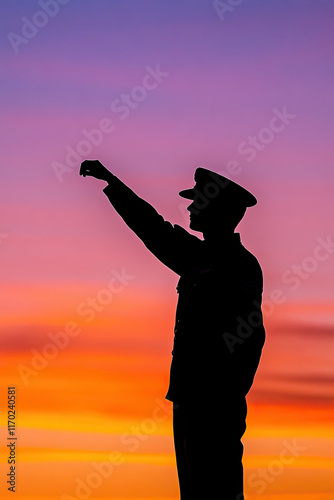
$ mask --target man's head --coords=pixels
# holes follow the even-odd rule
[[[256,198],[248,191],[241,186],[223,176],[209,170],[200,167],[197,168],[194,176],[196,183],[194,187],[180,192],[180,196],[188,199],[193,200],[188,209],[190,213],[190,228],[197,231],[203,232],[216,229],[230,232],[234,230],[243,217],[247,207],[254,206],[257,202]]]

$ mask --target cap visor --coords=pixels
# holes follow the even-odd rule
[[[192,189],[188,189],[180,192],[179,193],[180,196],[187,199],[194,199],[194,190]]]

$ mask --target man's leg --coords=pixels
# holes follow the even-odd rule
[[[173,422],[174,442],[176,457],[178,475],[180,491],[180,496],[181,500],[192,500],[191,492],[190,475],[189,466],[187,460],[185,445],[185,438],[186,434],[185,429],[185,416],[183,406],[173,403]]]
[[[187,468],[187,486],[189,492],[189,480],[191,496],[185,498],[193,500],[211,499],[232,500],[243,500],[243,470],[242,463],[243,447],[240,440],[245,430],[245,409],[242,404],[240,408],[230,408],[214,402],[208,402],[207,404],[195,405],[186,405],[183,411],[183,432],[184,440],[183,451]]]

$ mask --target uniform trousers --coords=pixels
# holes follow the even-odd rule
[[[242,464],[243,446],[240,440],[245,430],[246,404],[244,399],[236,403],[209,401],[198,403],[173,403],[173,421],[174,441],[181,500],[244,500],[243,489],[243,468]]]

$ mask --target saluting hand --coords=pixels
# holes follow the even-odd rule
[[[81,163],[81,165],[79,175],[86,176],[91,176],[101,180],[109,181],[113,175],[108,169],[102,165],[100,161],[96,160],[85,160],[85,161]]]

